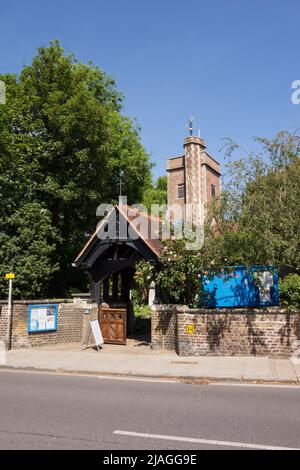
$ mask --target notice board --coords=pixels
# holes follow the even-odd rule
[[[58,304],[51,304],[45,305],[28,305],[28,333],[35,333],[42,332],[57,331],[58,317]]]

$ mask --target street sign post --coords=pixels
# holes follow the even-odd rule
[[[7,349],[10,350],[11,348],[11,338],[12,318],[12,285],[13,281],[15,278],[15,274],[13,273],[6,273],[5,275],[5,279],[10,281],[9,282],[9,286],[8,305],[8,316],[7,335]]]

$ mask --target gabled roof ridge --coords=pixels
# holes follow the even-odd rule
[[[153,219],[153,220],[157,219],[162,222],[162,218],[155,218],[139,211],[138,210],[138,209],[132,207],[132,206],[125,205],[123,206],[116,206],[118,209],[126,219],[133,229],[137,234],[157,256],[159,256],[161,251],[158,247],[154,246],[154,245],[153,241],[160,242],[161,241],[159,237],[158,238],[153,240],[145,237],[142,232],[139,231],[136,227],[132,225],[132,221],[129,219],[128,214],[128,210],[126,214],[125,212],[119,209],[125,207],[131,209],[136,212],[143,215],[149,219]]]
[[[97,235],[106,223],[108,219],[115,210],[118,210],[123,216],[141,239],[144,241],[151,250],[153,252],[158,256],[160,255],[160,249],[159,245],[161,240],[160,239],[160,229],[158,233],[158,238],[153,239],[145,237],[143,233],[138,230],[132,223],[133,222],[128,215],[129,210],[136,214],[144,217],[148,219],[149,223],[153,220],[156,222],[163,223],[163,219],[159,217],[149,215],[149,214],[141,211],[137,208],[131,206],[127,205],[122,206],[118,205],[113,206],[107,214],[98,224],[94,232],[84,246],[76,258],[74,263],[77,263],[96,238]],[[126,208],[126,210],[122,210],[122,208]],[[149,229],[148,234],[149,236]]]
[[[139,214],[154,220],[159,220],[157,221],[163,222],[163,220],[162,218],[158,216],[154,216],[139,210],[139,209],[129,205],[125,204],[120,206],[119,205],[115,206],[120,210],[120,208],[125,207],[126,207],[133,211],[137,211]]]

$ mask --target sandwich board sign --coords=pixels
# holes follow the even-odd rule
[[[99,346],[100,346],[105,343],[104,342],[100,327],[99,322],[98,320],[90,320],[88,324],[86,329],[83,335],[82,342],[82,348],[85,349],[87,348],[89,341],[90,335],[92,332],[94,339],[94,343],[99,351]]]
[[[104,342],[101,331],[100,327],[99,322],[98,320],[91,320],[90,322],[91,328],[97,348],[101,345],[105,343]]]

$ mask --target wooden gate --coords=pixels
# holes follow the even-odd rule
[[[127,328],[127,309],[119,308],[113,308],[99,307],[99,321],[105,345],[106,344],[113,344],[126,345]]]

